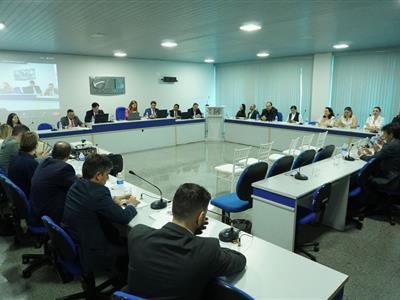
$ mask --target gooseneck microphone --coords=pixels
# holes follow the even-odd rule
[[[352,143],[349,148],[348,150],[347,157],[346,155],[344,159],[347,161],[353,161],[356,159],[350,156],[350,155],[352,148],[354,145],[353,143]]]
[[[232,226],[232,219],[226,215],[224,216],[216,212],[209,210],[207,211],[210,212],[225,218],[228,219],[229,222],[231,226],[228,228],[221,230],[219,234],[219,240],[221,240],[223,242],[233,242],[237,240],[239,240],[239,236],[240,230]]]
[[[167,205],[167,201],[164,201],[162,196],[162,192],[160,188],[154,184],[150,182],[144,178],[135,173],[135,172],[131,170],[130,169],[128,173],[137,177],[150,185],[154,187],[158,190],[160,195],[160,199],[153,202],[150,205],[152,209],[162,209],[166,207]]]
[[[299,167],[296,174],[294,176],[295,179],[300,180],[308,180],[308,177],[306,175],[302,174],[301,173],[301,167],[305,165],[307,161],[304,161]]]

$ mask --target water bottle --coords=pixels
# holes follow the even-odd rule
[[[278,116],[276,114],[275,118],[275,122],[278,122]]]
[[[116,181],[118,187],[123,187],[124,183],[124,177],[122,173],[121,172],[117,174]]]
[[[85,161],[85,156],[82,151],[81,153],[80,151],[79,157],[78,155],[79,161]]]
[[[346,155],[347,156],[348,147],[347,143],[344,143],[341,148],[341,152],[343,159]]]

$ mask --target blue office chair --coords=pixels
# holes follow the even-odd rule
[[[217,278],[209,284],[206,289],[205,294],[205,299],[210,300],[219,300],[223,299],[236,300],[254,300],[254,298],[227,281],[221,278]]]
[[[320,149],[319,149],[314,158],[314,161],[312,162],[317,162],[331,157],[335,150],[335,146],[333,145],[328,145],[324,147]]]
[[[120,291],[116,291],[111,298],[111,300],[145,300],[145,298],[143,298],[129,294],[125,292]]]
[[[314,149],[310,149],[308,150],[302,151],[296,158],[294,161],[291,169],[296,169],[310,164],[313,163],[316,152]]]
[[[278,121],[283,121],[283,114],[281,112],[277,112],[277,117]]]
[[[222,221],[226,223],[230,224],[230,213],[235,212],[241,212],[246,210],[252,207],[252,183],[264,179],[266,175],[268,168],[268,164],[265,162],[259,162],[254,164],[247,166],[241,174],[238,180],[236,187],[236,193],[232,193],[220,196],[213,199],[210,203],[222,210]]]
[[[278,175],[285,172],[290,171],[293,163],[294,157],[292,156],[283,156],[274,162],[272,166],[268,172],[267,177],[266,175],[267,178]]]
[[[29,264],[29,266],[23,270],[22,275],[25,278],[29,278],[34,271],[45,265],[49,265],[52,263],[51,254],[48,245],[48,237],[46,228],[40,225],[31,224],[31,206],[23,191],[8,178],[4,175],[0,173],[0,184],[9,202],[11,202],[15,236],[14,238],[16,245],[27,245],[32,244],[31,237],[33,237],[35,243],[35,247],[40,248],[43,244],[44,250],[43,254],[22,254],[22,260],[23,264]],[[25,221],[29,230],[25,232],[21,225],[21,220],[25,220]]]
[[[47,123],[40,123],[37,128],[37,130],[51,130],[53,128],[51,124]]]
[[[51,243],[52,248],[55,254],[57,264],[66,272],[80,279],[84,291],[56,299],[56,300],[83,299],[81,298],[90,299],[97,299],[105,294],[101,293],[101,291],[113,284],[113,280],[108,280],[97,286],[95,284],[95,278],[93,273],[86,273],[82,270],[79,259],[77,247],[73,240],[65,230],[58,225],[48,216],[43,216],[42,219],[45,227],[47,228]]]
[[[299,244],[297,240],[298,235],[298,231],[299,225],[304,225],[312,223],[320,223],[323,218],[326,206],[328,202],[331,190],[331,183],[326,183],[314,191],[312,198],[311,204],[307,207],[297,205],[296,220],[296,238],[295,251],[299,252],[304,254],[314,261],[316,261],[316,257],[304,249],[306,247],[312,247],[315,252],[319,251],[319,243],[315,242]]]
[[[115,114],[116,118],[116,120],[125,120],[125,107],[117,107],[116,110]]]
[[[310,121],[309,120],[308,125],[313,125],[313,126],[317,124],[319,122],[315,121]]]
[[[62,125],[61,126],[61,121],[58,121],[56,125],[57,127],[57,129],[61,129]]]

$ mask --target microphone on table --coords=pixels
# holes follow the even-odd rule
[[[301,167],[305,165],[307,162],[308,161],[304,161],[299,167],[296,174],[294,176],[295,179],[300,180],[308,180],[308,177],[306,175],[302,174],[301,173]]]
[[[154,187],[158,190],[160,195],[160,199],[153,202],[150,205],[152,209],[162,209],[166,207],[167,205],[167,201],[164,200],[162,196],[162,192],[160,188],[154,184],[150,182],[144,178],[135,173],[135,172],[131,170],[130,169],[128,173],[135,176],[144,181],[150,185]]]
[[[353,143],[352,143],[349,148],[348,150],[347,157],[346,155],[344,159],[347,161],[353,161],[356,159],[350,156],[350,155],[352,148],[354,145]]]
[[[209,210],[207,211],[210,212],[220,216],[224,218],[227,218],[231,226],[228,228],[221,230],[219,234],[219,240],[221,240],[223,242],[233,242],[239,240],[239,236],[240,230],[232,226],[232,219],[229,219],[231,218],[227,216],[223,216],[223,215],[213,211]]]

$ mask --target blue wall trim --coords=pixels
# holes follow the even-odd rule
[[[205,121],[205,119],[204,118],[198,119],[176,120],[176,125],[183,125],[193,123],[204,123]]]
[[[318,127],[312,128],[308,127],[304,127],[301,125],[295,126],[291,125],[287,125],[280,123],[268,122],[250,121],[246,121],[230,119],[225,119],[225,123],[232,123],[245,125],[249,125],[267,127],[296,130],[301,131],[317,132],[318,133],[327,131],[332,134],[345,136],[358,137],[364,138],[367,137],[371,137],[375,135],[374,133],[356,131],[356,130],[350,132],[332,129],[333,128],[322,128]]]
[[[253,190],[253,195],[270,201],[275,202],[288,207],[295,208],[296,204],[296,200],[277,194],[273,193],[254,187]]]
[[[143,121],[121,122],[111,123],[96,124],[92,126],[92,132],[95,133],[113,131],[132,129],[138,129],[142,128],[155,127],[175,125],[175,119],[166,118],[164,119],[157,119],[149,121]]]

